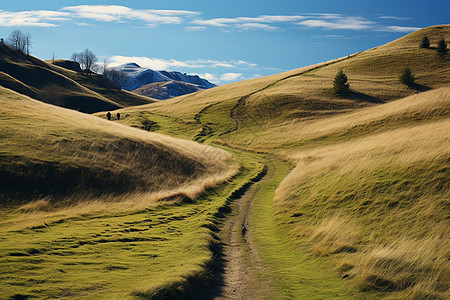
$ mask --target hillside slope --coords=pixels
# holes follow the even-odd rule
[[[225,132],[229,131],[235,134],[237,129],[243,130],[243,136],[247,132],[260,132],[284,122],[303,120],[349,112],[365,107],[400,99],[413,94],[431,89],[447,86],[450,79],[450,55],[440,59],[434,48],[420,49],[418,40],[427,35],[434,46],[440,38],[450,39],[450,25],[443,25],[428,28],[415,32],[386,45],[338,59],[274,75],[221,86],[194,94],[179,97],[137,109],[142,112],[146,110],[178,117],[188,122],[195,121],[195,115],[207,106],[209,110],[232,110],[232,120],[219,119],[212,122],[211,128]],[[341,68],[349,78],[351,93],[342,98],[334,94],[332,88],[333,78]],[[399,76],[404,68],[409,66],[417,79],[415,88],[409,88],[399,82]],[[236,135],[234,142],[241,143],[242,136]],[[228,139],[232,138],[234,134],[229,134]],[[135,109],[130,107],[129,112]]]
[[[4,87],[9,88],[28,96],[48,103],[89,113],[105,110],[111,110],[126,106],[153,103],[152,99],[126,92],[122,92],[104,87],[99,76],[94,74],[92,77],[88,77],[71,70],[56,66],[14,50],[4,45],[0,45],[0,85]]]
[[[210,185],[222,180],[226,177],[229,156],[221,150],[131,128],[65,109],[45,104],[4,88],[0,88],[0,124],[1,128],[0,177],[0,192],[2,204],[33,200],[37,197],[48,196],[57,199],[75,194],[89,199],[88,195],[115,194],[134,192],[156,192],[183,193],[189,197],[194,197],[203,191],[205,181]]]
[[[276,227],[273,232],[264,228],[260,231],[273,236],[282,232],[290,245],[303,255],[306,262],[318,260],[343,280],[350,281],[370,298],[419,299],[447,299],[450,292],[448,251],[449,247],[449,230],[450,106],[450,55],[441,58],[433,48],[441,37],[450,40],[450,25],[440,25],[420,30],[383,46],[336,60],[275,75],[232,84],[146,106],[121,110],[127,117],[120,122],[131,124],[153,121],[159,125],[149,129],[184,136],[198,140],[230,146],[234,148],[279,155],[296,166],[277,188],[273,202],[263,208],[275,219]],[[289,259],[287,254],[280,259],[270,253],[271,243],[260,243],[259,257],[270,257],[266,265],[292,265],[302,269],[305,262]],[[349,78],[351,93],[345,97],[338,97],[332,91],[333,78],[341,68]],[[416,76],[416,85],[408,87],[400,83],[399,76],[404,67],[409,67]],[[274,272],[269,273],[288,287],[293,276]],[[430,49],[419,49],[419,40],[428,35],[432,45]],[[292,297],[291,291],[279,290],[281,296]],[[252,240],[258,249],[260,235]],[[303,297],[300,290],[296,297]]]

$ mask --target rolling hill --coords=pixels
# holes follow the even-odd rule
[[[38,197],[47,195],[56,199],[74,194],[83,195],[119,194],[134,192],[162,191],[179,187],[186,195],[195,197],[201,190],[189,192],[187,187],[201,179],[212,178],[226,169],[227,156],[223,151],[211,149],[191,142],[179,140],[126,127],[73,111],[42,103],[2,87],[1,88],[1,129],[2,141],[0,175],[1,181],[0,193],[4,201],[32,200]]]
[[[271,76],[231,84],[153,104],[119,110],[128,117],[119,122],[139,127],[144,121],[157,124],[151,130],[264,154],[275,175],[285,168],[272,154],[280,156],[296,166],[274,187],[261,187],[266,194],[273,193],[273,203],[255,196],[249,223],[253,222],[253,243],[269,270],[280,297],[301,297],[309,292],[309,286],[298,287],[297,278],[314,277],[319,265],[335,272],[337,278],[354,285],[355,289],[364,292],[353,297],[429,299],[446,299],[449,293],[448,235],[449,171],[450,55],[439,56],[434,48],[440,38],[450,39],[450,25],[439,25],[420,30],[385,45],[331,61]],[[343,97],[333,94],[332,84],[335,74],[341,69],[348,75],[351,92]],[[399,75],[408,66],[416,77],[415,85],[409,87],[399,82]],[[432,41],[429,49],[419,49],[419,42],[425,35]],[[321,279],[308,282],[319,290]],[[286,243],[284,248],[275,243]]]
[[[55,65],[46,62],[12,49],[4,45],[0,45],[0,85],[36,99],[52,104],[89,113],[107,110],[111,110],[123,107],[146,104],[154,102],[152,99],[134,94],[124,91],[119,91],[105,87],[99,75],[94,74],[90,77],[85,76],[75,71]]]
[[[122,117],[106,121],[106,110],[91,116],[36,101],[22,94],[36,97],[49,78],[60,86],[72,88],[60,94],[97,95],[109,105],[124,106],[132,96],[111,91],[112,97],[103,97],[95,80],[26,56],[6,52],[1,75],[7,88],[0,88],[0,169],[1,194],[4,206],[0,213],[0,284],[8,297],[76,298],[197,298],[206,285],[218,285],[214,295],[221,297],[225,287],[234,292],[244,285],[251,297],[279,299],[374,299],[447,299],[450,292],[449,236],[450,112],[450,55],[439,56],[434,49],[440,38],[450,39],[450,25],[440,25],[419,30],[388,44],[330,61],[274,75],[217,87],[154,103],[118,109]],[[348,75],[351,91],[345,97],[333,94],[332,79],[340,69]],[[406,86],[399,82],[400,73],[408,66],[417,78],[414,85]],[[432,41],[429,49],[419,49],[419,42],[425,35]],[[35,81],[40,73],[45,83]]]

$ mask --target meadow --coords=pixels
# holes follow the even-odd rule
[[[275,154],[295,165],[275,190],[273,202],[257,208],[265,197],[254,198],[254,223],[264,234],[259,235],[255,229],[254,240],[271,273],[272,283],[279,281],[275,293],[279,297],[299,297],[307,291],[292,286],[291,275],[301,277],[299,268],[307,266],[304,260],[312,263],[314,270],[321,264],[343,282],[351,282],[348,291],[354,291],[353,297],[443,299],[449,294],[448,234],[449,128],[450,96],[448,84],[450,78],[449,57],[439,57],[433,49],[438,39],[450,37],[448,26],[434,26],[413,33],[391,43],[332,61],[275,75],[219,87],[214,89],[180,97],[157,104],[120,110],[130,117],[120,122],[134,122],[134,126],[140,126],[136,115],[145,116],[161,126],[154,130],[168,134],[179,132],[176,125],[165,126],[158,118],[169,117],[185,129],[189,138],[268,155]],[[342,68],[349,78],[351,92],[343,98],[335,95],[330,87],[333,77]],[[416,85],[408,88],[399,81],[400,72],[408,65],[416,76]],[[417,45],[425,34],[432,42],[432,49],[421,49]],[[274,255],[276,250],[268,245],[284,244],[285,255]],[[263,214],[274,217],[272,227],[259,219]],[[295,254],[304,255],[302,263],[296,263]],[[279,269],[283,265],[290,273]]]
[[[439,57],[434,49],[439,38],[450,39],[450,26],[442,25],[423,29],[385,45],[331,61],[274,75],[231,84],[151,104],[123,108],[113,112],[112,121],[106,121],[106,111],[90,116],[40,103],[4,88],[0,89],[2,105],[0,109],[2,174],[27,180],[28,192],[14,185],[2,186],[3,204],[0,226],[0,257],[2,288],[8,297],[21,294],[43,298],[75,297],[80,298],[198,298],[205,286],[217,283],[224,270],[222,258],[229,234],[226,221],[234,213],[242,232],[237,241],[247,274],[248,289],[256,299],[375,299],[445,299],[449,297],[449,233],[450,57]],[[350,94],[339,96],[332,91],[333,76],[341,69],[349,76]],[[399,81],[400,72],[408,65],[417,78],[414,86],[407,87]],[[431,49],[421,49],[417,45],[425,34],[431,41]],[[46,171],[63,181],[49,185]],[[71,180],[88,175],[87,181]],[[59,186],[58,190],[45,190],[49,186]]]

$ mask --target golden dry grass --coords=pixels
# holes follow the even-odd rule
[[[138,192],[146,202],[151,203],[158,199],[183,195],[192,200],[205,190],[223,181],[236,171],[236,167],[231,161],[230,155],[219,149],[132,128],[87,115],[42,103],[3,88],[0,89],[1,97],[0,117],[2,144],[0,155],[2,159],[1,167],[3,182],[1,188],[5,195],[3,202],[16,202],[10,196],[17,193],[25,199],[31,199],[38,195],[69,196],[76,192],[72,202],[86,202],[81,199],[94,195]],[[112,196],[108,202],[105,198],[94,202],[101,203],[116,202]],[[135,205],[136,199],[131,201],[129,206]],[[21,179],[17,182],[12,181],[16,177]],[[10,186],[5,181],[11,181]]]
[[[450,56],[440,57],[433,48],[440,38],[450,39],[450,25],[441,25],[417,31],[386,45],[317,66],[311,66],[272,76],[236,83],[146,106],[122,110],[133,120],[137,118],[169,116],[197,131],[196,136],[210,137],[223,144],[246,149],[279,154],[297,165],[278,187],[275,197],[274,207],[278,224],[288,232],[290,240],[300,248],[335,261],[342,275],[355,280],[364,289],[387,292],[389,297],[441,299],[449,296],[447,276],[450,272],[448,260],[449,236],[450,108]],[[339,97],[332,92],[332,79],[341,68],[349,78],[351,93],[344,97]],[[399,76],[405,67],[409,67],[418,79],[412,88],[400,83]],[[431,49],[419,49],[419,42],[426,34],[432,43]],[[174,128],[163,128],[164,132],[170,132]]]
[[[280,220],[290,220],[291,238],[300,246],[310,243],[312,251],[321,255],[346,252],[340,259],[353,261],[354,268],[351,274],[357,278],[363,288],[391,292],[402,292],[402,296],[423,295],[419,298],[429,297],[445,298],[449,291],[448,279],[444,274],[450,273],[450,265],[446,259],[450,245],[448,208],[450,197],[449,175],[450,165],[450,121],[448,118],[419,125],[411,125],[374,134],[334,145],[320,147],[292,154],[291,159],[297,160],[297,166],[278,187],[275,201]]]

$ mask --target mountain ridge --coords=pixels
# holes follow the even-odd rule
[[[157,92],[161,92],[159,88],[153,89],[151,85],[144,89],[148,92],[143,92],[143,90],[136,92],[141,95],[148,96],[153,95],[151,96],[157,99],[166,99],[178,96],[197,91],[216,87],[216,85],[197,75],[190,75],[176,71],[156,71],[148,68],[144,68],[135,63],[126,63],[115,68],[118,70],[124,72],[127,76],[122,88],[125,90],[134,92],[139,89],[150,84],[162,82],[174,82],[177,86],[172,93],[168,91],[161,93]],[[191,88],[187,89],[185,84],[189,84],[196,88],[194,89]],[[187,91],[184,93],[179,93],[183,90]]]

